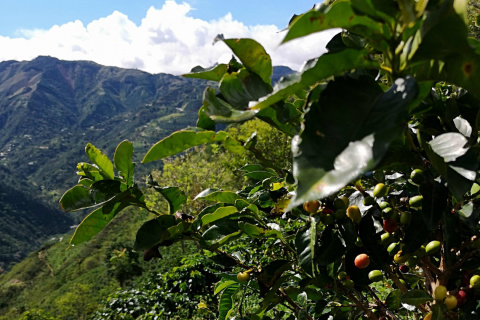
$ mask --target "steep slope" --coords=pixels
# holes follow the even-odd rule
[[[62,193],[76,181],[75,168],[79,161],[87,160],[83,150],[88,141],[105,152],[111,157],[117,144],[126,138],[134,143],[136,162],[140,161],[142,156],[154,143],[178,129],[195,125],[204,90],[208,83],[204,81],[165,74],[151,74],[136,70],[106,67],[88,61],[62,61],[54,58],[41,56],[31,61],[8,61],[0,63],[0,178],[2,182],[0,210],[0,268],[7,269],[10,263],[19,261],[50,235],[66,231],[79,217],[60,212],[57,202]],[[293,72],[287,67],[275,67],[272,78],[275,82],[281,76]],[[150,166],[141,166],[136,173],[141,176],[160,164],[155,163]]]
[[[67,231],[69,225],[75,224],[75,217],[60,212],[57,201],[60,195],[75,182],[75,168],[78,161],[87,160],[83,151],[87,142],[91,142],[111,156],[116,145],[126,138],[134,143],[136,155],[140,156],[155,142],[179,128],[194,125],[205,85],[203,81],[164,74],[152,75],[141,71],[107,67],[84,61],[62,61],[48,57],[39,57],[29,62],[8,61],[0,64],[0,179],[2,183],[0,191],[0,268],[7,269],[12,262],[18,262],[50,235]]]

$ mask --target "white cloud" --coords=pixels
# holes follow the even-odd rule
[[[262,44],[271,55],[274,65],[285,65],[298,70],[305,60],[318,56],[325,51],[325,44],[337,31],[328,31],[290,42],[284,45],[279,45],[284,35],[275,25],[247,26],[233,18],[231,14],[212,21],[205,21],[191,17],[192,7],[186,3],[179,4],[174,1],[166,1],[162,8],[150,8],[139,26],[129,20],[125,14],[117,11],[106,17],[92,22],[85,26],[82,22],[76,21],[54,26],[48,30],[20,30],[23,37],[13,38],[0,36],[0,61],[11,60],[30,60],[40,55],[47,55],[66,60],[91,60],[104,65],[132,68],[136,68],[153,73],[163,72],[177,74],[188,72],[193,67],[197,65],[208,67],[217,62],[228,62],[232,54],[225,44],[219,43],[212,45],[214,38],[221,33],[227,38],[247,37],[255,39]]]

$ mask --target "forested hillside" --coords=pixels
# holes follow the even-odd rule
[[[70,226],[78,222],[79,215],[63,214],[58,205],[59,196],[75,181],[74,172],[79,158],[86,159],[83,150],[88,141],[111,156],[116,144],[125,139],[132,141],[135,148],[134,160],[141,156],[153,143],[179,129],[196,125],[198,110],[202,103],[202,94],[208,82],[165,74],[151,74],[137,70],[106,67],[88,61],[63,61],[49,57],[42,56],[30,61],[9,61],[0,63],[0,179],[3,183],[0,195],[0,268],[7,270],[12,262],[17,262],[34,250],[51,235],[66,232]],[[293,72],[287,67],[277,67],[272,78],[276,81],[283,75]],[[141,177],[160,165],[141,166],[137,175],[141,184]]]

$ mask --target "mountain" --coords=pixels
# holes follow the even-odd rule
[[[166,74],[151,74],[137,70],[108,67],[85,61],[63,61],[50,57],[41,56],[31,61],[6,61],[0,63],[0,178],[2,182],[0,192],[0,270],[23,258],[50,235],[66,232],[70,226],[78,221],[79,215],[66,215],[60,211],[57,202],[62,193],[76,182],[75,169],[78,162],[88,160],[83,152],[88,141],[111,157],[117,144],[126,138],[134,143],[134,160],[140,162],[142,156],[154,143],[179,129],[195,125],[204,90],[207,85],[216,85],[202,80],[185,78]],[[293,71],[286,67],[274,67],[273,82]],[[155,163],[149,166],[142,166],[141,176],[161,164]]]

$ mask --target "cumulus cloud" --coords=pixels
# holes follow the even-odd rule
[[[172,0],[166,2],[160,9],[151,7],[138,26],[123,13],[116,11],[110,15],[85,25],[78,20],[61,25],[56,25],[47,30],[21,30],[23,37],[13,38],[0,36],[0,61],[11,60],[30,60],[40,55],[47,55],[66,60],[91,60],[103,65],[140,69],[152,73],[162,72],[176,74],[186,73],[193,67],[199,65],[207,67],[219,62],[228,62],[232,55],[231,51],[222,42],[212,45],[214,38],[221,33],[227,38],[245,37],[254,39],[261,43],[271,55],[274,65],[284,65],[299,70],[304,62],[325,52],[325,44],[338,31],[333,30],[320,33],[282,45],[280,43],[285,34],[273,25],[264,25],[248,26],[236,20],[229,14],[216,20],[205,21],[191,16],[192,7],[186,3],[178,3]]]

